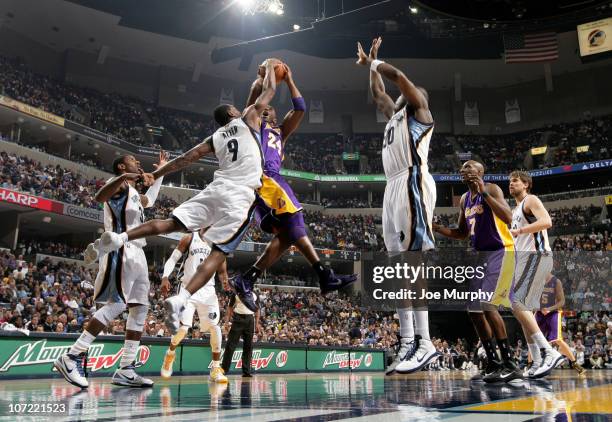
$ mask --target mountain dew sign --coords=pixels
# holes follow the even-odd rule
[[[279,345],[264,345],[260,347],[255,343],[251,361],[251,371],[255,373],[280,372],[335,371],[382,371],[384,367],[384,352],[372,350],[317,350]],[[29,337],[25,336],[0,335],[0,378],[46,377],[59,376],[52,365],[56,358],[69,351],[77,336],[58,337],[60,336],[47,337],[33,334]],[[110,375],[117,368],[123,352],[123,338],[116,336],[113,338],[105,338],[95,342],[89,349],[87,357],[87,371],[92,374]],[[175,373],[208,374],[211,364],[210,346],[202,342],[186,341],[177,350],[177,356],[174,366]],[[140,373],[153,375],[158,374],[168,345],[165,341],[153,340],[145,338],[139,348],[136,358]],[[230,373],[241,373],[243,366],[243,351],[237,348],[232,355]]]

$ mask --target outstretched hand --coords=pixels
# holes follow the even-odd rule
[[[372,44],[369,53],[369,58],[372,60],[376,60],[377,58],[378,51],[382,42],[382,37],[376,37],[372,42]]]
[[[153,165],[154,168],[157,169],[161,167],[167,163],[168,161],[169,155],[166,151],[162,150],[161,150],[159,154],[158,163]]]
[[[364,51],[362,46],[360,42],[358,42],[357,45],[357,54],[358,60],[357,58],[356,64],[363,66],[367,66],[369,65],[371,60],[369,58]]]

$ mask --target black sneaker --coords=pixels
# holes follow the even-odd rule
[[[501,375],[504,368],[501,362],[495,361],[491,361],[493,362],[487,364],[485,371],[485,375],[483,377],[483,381],[487,383],[494,383],[502,381]]]
[[[504,362],[503,368],[500,374],[501,381],[503,381],[507,383],[513,380],[518,379],[523,379],[522,374],[519,368],[512,362]]]

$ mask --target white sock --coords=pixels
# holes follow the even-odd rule
[[[122,368],[130,364],[135,361],[136,355],[140,341],[138,340],[128,340],[126,339],[124,343],[123,352],[120,363],[120,367]]]
[[[543,335],[544,334],[540,331],[537,332],[531,336],[533,341],[537,344],[539,348],[543,349],[547,352],[549,352],[552,348],[549,343]]]
[[[424,311],[414,311],[415,323],[416,328],[415,333],[420,336],[424,340],[430,340],[429,327],[428,315],[428,311],[426,310]]]
[[[127,232],[124,232],[120,234],[120,238],[123,244],[127,243],[128,241],[128,236]]]
[[[528,343],[528,348],[530,352],[532,358],[532,362],[540,364],[542,360],[539,346],[535,343]]]
[[[73,355],[77,355],[81,353],[86,352],[95,339],[93,335],[87,331],[83,331],[83,332],[77,340],[72,346],[69,351],[69,354]]]
[[[414,338],[415,333],[414,329],[413,311],[409,309],[397,309],[399,319],[400,331],[400,336],[404,339],[409,339],[411,342]]]
[[[220,367],[220,361],[218,360],[212,360],[212,366],[213,368],[217,368]]]

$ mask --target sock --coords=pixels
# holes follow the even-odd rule
[[[552,349],[549,343],[543,335],[543,333],[539,331],[540,332],[537,332],[531,336],[533,341],[537,344],[540,349],[545,349],[545,351],[549,351]]]
[[[212,360],[212,368],[216,368],[220,367],[220,361],[218,360]]]
[[[528,343],[528,348],[530,352],[532,358],[532,362],[540,364],[542,360],[541,354],[539,346],[535,343]]]
[[[249,280],[250,281],[255,282],[260,276],[262,272],[263,271],[254,266],[253,265],[250,269],[243,274],[243,277]]]
[[[136,355],[140,341],[138,340],[128,340],[126,339],[124,343],[123,352],[120,363],[120,369],[131,364],[131,363],[135,361]]]
[[[489,364],[498,360],[495,346],[493,338],[490,339],[482,341],[483,347],[486,353],[487,359]]]
[[[496,339],[500,350],[501,357],[504,362],[510,362],[511,360],[511,353],[509,343],[507,338],[505,339]]]
[[[318,261],[311,265],[313,269],[316,273],[320,280],[325,280],[326,278],[326,268],[322,265],[320,261]]]
[[[410,342],[414,340],[415,333],[413,319],[413,311],[406,309],[397,309],[399,319],[400,331],[400,335],[402,339],[409,339]]]
[[[429,327],[428,315],[428,311],[427,310],[423,311],[414,311],[415,325],[416,329],[415,330],[415,334],[420,336],[422,340],[430,340]]]
[[[95,337],[87,331],[83,331],[83,332],[77,340],[72,346],[69,351],[69,354],[73,355],[77,355],[81,353],[86,352],[91,344],[95,339]]]
[[[123,244],[127,243],[129,239],[128,240],[128,236],[127,232],[124,232],[120,234],[120,238]]]

